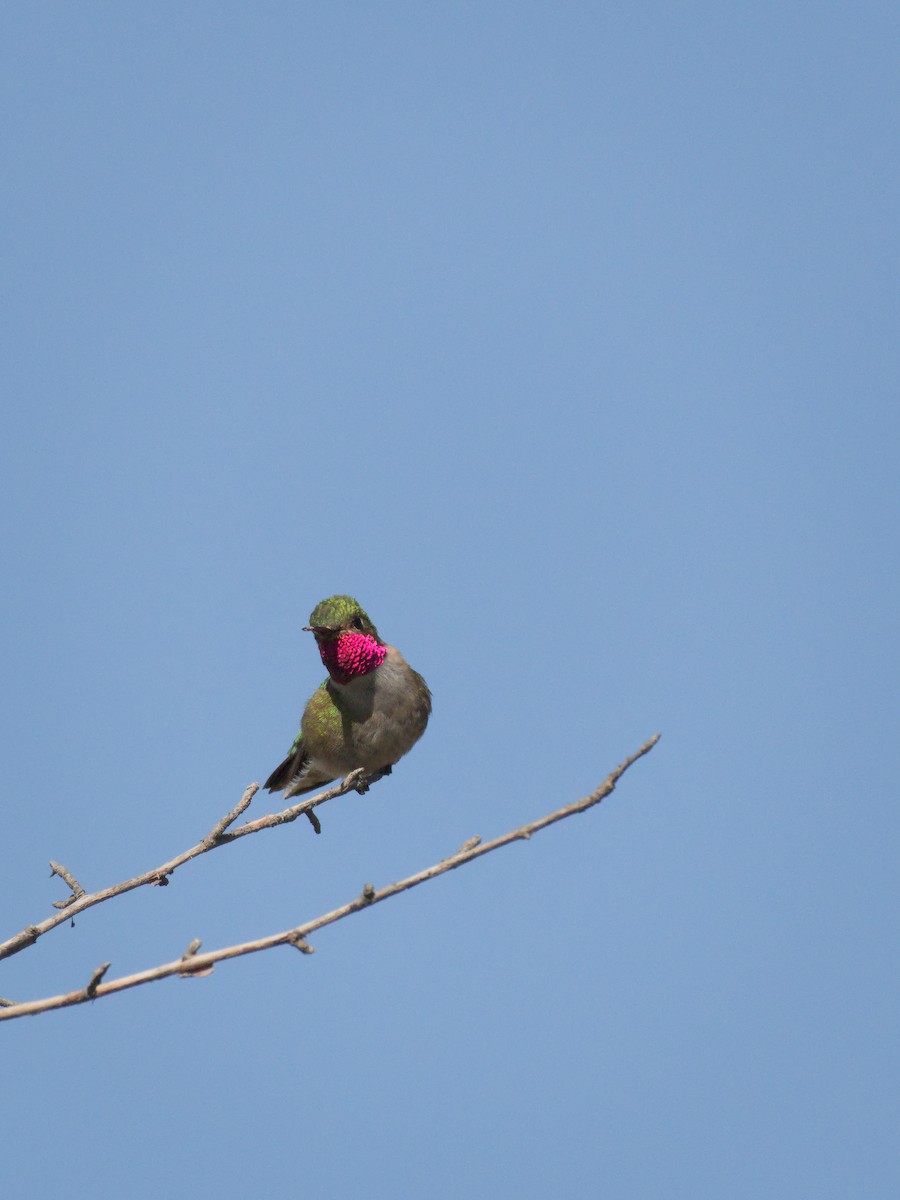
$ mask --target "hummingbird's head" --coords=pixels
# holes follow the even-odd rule
[[[303,630],[313,632],[318,642],[329,641],[339,637],[343,634],[353,632],[366,634],[380,643],[376,628],[363,608],[353,597],[346,595],[335,595],[319,603],[311,613],[309,625]]]
[[[377,668],[384,660],[386,652],[376,628],[365,611],[354,598],[346,595],[336,595],[320,602],[312,612],[309,626],[303,628],[314,633],[322,660],[334,681],[344,684]]]

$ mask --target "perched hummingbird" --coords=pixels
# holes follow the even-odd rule
[[[422,676],[410,667],[397,649],[383,641],[365,610],[349,595],[335,595],[317,604],[305,629],[313,633],[329,676],[308,701],[301,722],[301,728],[285,760],[271,773],[264,786],[271,792],[283,791],[286,798],[309,792],[362,766],[369,774],[386,773],[411,748],[424,732],[432,708],[431,694]]]

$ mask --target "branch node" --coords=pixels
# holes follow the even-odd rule
[[[178,973],[183,977],[200,977],[212,974],[214,969],[213,965],[209,965],[201,968],[187,966]],[[181,958],[181,962],[187,964],[196,956],[202,944],[201,939],[195,938],[189,944]]]
[[[294,930],[287,939],[287,943],[295,948],[303,954],[310,955],[314,953],[314,948],[306,941],[305,937]]]
[[[447,857],[444,861],[449,861],[476,848],[480,844],[482,839],[479,835],[475,835],[468,839],[461,845],[457,851]]]
[[[95,969],[84,991],[87,998],[94,998],[99,985],[111,964],[110,962],[105,962]]]

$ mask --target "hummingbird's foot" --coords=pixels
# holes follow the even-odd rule
[[[392,764],[389,764],[384,767],[366,776],[357,784],[355,789],[358,794],[363,795],[368,791],[370,786],[382,778],[392,773]]]

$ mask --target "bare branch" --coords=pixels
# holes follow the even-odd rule
[[[231,843],[246,835],[292,822],[302,815],[307,815],[318,830],[318,820],[312,810],[329,800],[357,789],[365,776],[364,770],[356,770],[335,786],[282,811],[266,815],[232,829],[228,828],[249,805],[259,786],[254,783],[247,788],[237,806],[217,823],[201,842],[159,866],[120,883],[93,893],[86,893],[67,869],[51,861],[52,873],[62,877],[74,894],[56,905],[61,911],[39,923],[32,924],[0,944],[0,960],[9,957],[34,944],[40,936],[94,906],[142,886],[165,886],[176,869],[205,853]]]
[[[586,797],[487,842],[470,839],[454,854],[415,874],[381,889],[367,883],[358,897],[343,906],[289,930],[200,954],[198,941],[192,942],[183,956],[175,961],[104,983],[98,981],[107,967],[97,969],[87,988],[52,997],[0,1007],[0,1021],[71,1006],[93,999],[173,976],[192,976],[210,973],[217,962],[270,949],[279,945],[290,945],[308,954],[313,950],[306,942],[307,936],[315,931],[408,890],[513,842],[528,839],[535,833],[559,821],[592,808],[610,794],[624,773],[655,746],[661,735],[656,734],[612,772],[603,783]],[[240,827],[232,836],[240,834],[245,827]],[[315,802],[320,804],[324,800],[316,797]]]

